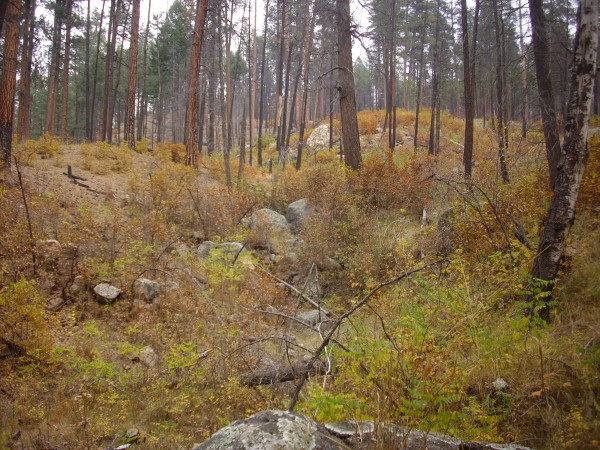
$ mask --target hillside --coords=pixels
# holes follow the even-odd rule
[[[183,165],[184,146],[174,144],[140,145],[137,152],[103,143],[66,145],[48,137],[24,143],[15,152],[20,163],[0,180],[0,448],[25,449],[113,448],[130,442],[135,449],[191,448],[226,424],[264,409],[287,409],[304,369],[310,372],[295,410],[322,422],[369,419],[448,434],[473,441],[516,442],[537,449],[600,447],[599,387],[600,383],[600,185],[600,136],[589,137],[590,157],[578,204],[578,212],[548,322],[535,313],[545,299],[527,285],[538,237],[551,199],[540,124],[535,124],[522,139],[518,125],[511,126],[507,159],[511,183],[501,182],[494,131],[476,125],[473,190],[466,189],[462,171],[462,120],[443,113],[439,155],[429,157],[424,143],[415,153],[412,140],[414,113],[398,110],[398,146],[387,152],[382,111],[363,111],[358,115],[364,166],[356,173],[341,163],[337,149],[327,150],[328,140],[312,141],[300,172],[292,168],[293,154],[285,167],[244,167],[243,178],[229,190],[225,184],[222,155],[203,156],[198,171]],[[103,282],[120,290],[113,300],[95,292]],[[311,366],[306,366],[326,337],[331,338]],[[232,157],[232,174],[238,174],[237,161]],[[68,164],[76,178],[66,176]]]

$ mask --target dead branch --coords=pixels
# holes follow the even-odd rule
[[[319,361],[319,363],[310,361],[309,363],[298,363],[294,365],[283,367],[276,367],[272,369],[266,369],[243,375],[240,379],[241,384],[254,387],[261,385],[267,385],[295,380],[299,378],[306,378],[310,375],[323,374],[327,374],[327,365]]]
[[[381,283],[369,292],[357,303],[345,313],[335,320],[332,328],[326,336],[309,361],[292,396],[288,411],[293,412],[298,400],[301,391],[313,366],[320,360],[321,354],[330,342],[334,334],[338,329],[343,321],[367,303],[374,294],[384,287],[394,284],[413,274],[421,271],[434,265],[449,261],[449,258],[441,258],[441,259],[406,272],[391,279]]]
[[[331,314],[317,302],[313,300],[304,294],[292,285],[277,277],[267,270],[259,265],[256,266],[271,278],[280,283],[290,290],[295,293],[301,298],[316,308],[322,311],[327,315]]]

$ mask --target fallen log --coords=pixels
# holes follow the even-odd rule
[[[328,373],[328,364],[321,362],[310,366],[305,363],[298,363],[293,365],[289,365],[285,367],[278,367],[256,371],[248,374],[242,375],[240,379],[241,384],[253,387],[263,385],[267,385],[295,380],[303,376],[314,375],[324,375]]]

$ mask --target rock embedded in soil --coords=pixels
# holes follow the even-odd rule
[[[120,295],[122,291],[118,288],[108,283],[100,283],[93,289],[98,298],[105,303],[110,303],[114,301]]]

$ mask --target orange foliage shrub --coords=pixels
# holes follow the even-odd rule
[[[590,209],[600,206],[600,199],[598,195],[598,191],[600,186],[600,136],[596,136],[589,139],[589,156],[579,195],[578,206],[579,208]]]
[[[379,111],[367,110],[363,110],[357,114],[359,133],[362,135],[374,134],[377,132],[377,128],[383,124],[384,116],[384,112],[380,110]]]
[[[416,155],[411,152],[407,157],[405,164],[400,167],[396,164],[391,153],[386,151],[386,157],[376,155],[365,160],[360,173],[355,176],[355,188],[363,197],[369,206],[377,208],[404,208],[419,215],[422,207],[428,203],[431,176],[433,167],[433,160],[425,155]]]
[[[173,143],[160,143],[155,146],[155,151],[159,156],[159,158],[165,160],[169,160],[176,163],[184,163],[186,155],[185,145],[181,144]]]

